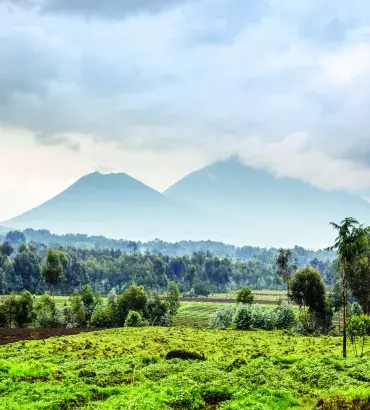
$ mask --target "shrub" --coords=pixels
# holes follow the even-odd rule
[[[232,306],[228,306],[220,308],[212,315],[211,314],[209,326],[213,328],[225,329],[231,327],[233,323],[233,320],[234,310]]]
[[[130,310],[141,312],[145,309],[147,302],[147,294],[145,291],[143,286],[137,286],[133,285],[127,289],[118,297],[117,302],[117,321],[120,326],[124,324],[128,314]]]
[[[292,327],[293,327],[296,322],[296,316],[293,309],[287,306],[282,306],[275,309],[275,321],[276,321],[275,325],[276,329],[288,329]]]
[[[113,323],[113,319],[110,314],[110,310],[106,307],[101,305],[98,305],[94,310],[91,317],[90,324],[92,327],[99,328],[103,328],[112,327]]]
[[[175,282],[171,281],[168,286],[166,299],[168,304],[169,310],[170,315],[172,316],[176,315],[180,306],[180,293],[178,288]]]
[[[51,298],[50,293],[45,293],[40,299],[35,308],[36,314],[36,322],[37,326],[41,327],[50,328],[56,328],[64,326],[64,322],[62,312],[57,310],[55,300]]]
[[[370,333],[370,316],[363,314],[351,317],[348,324],[348,333],[350,337],[351,342],[354,348],[355,354],[357,357],[357,343],[360,342],[361,351],[360,355],[363,356],[366,338]]]
[[[153,298],[148,301],[145,311],[145,317],[148,321],[150,325],[155,326],[153,325],[158,325],[162,326],[162,323],[167,323],[168,319],[166,318],[169,307],[168,303],[160,299],[158,295],[154,295]]]
[[[251,319],[252,323],[251,326],[255,328],[267,330],[273,330],[276,326],[276,321],[277,323],[275,310],[263,308],[262,308],[258,306],[252,309],[251,310],[252,314],[252,318]]]
[[[363,312],[363,311],[360,305],[356,302],[355,302],[351,304],[349,311],[350,316],[360,316]]]
[[[66,312],[66,319],[68,328],[75,328],[82,327],[86,325],[86,315],[85,308],[83,303],[82,298],[79,294],[75,292],[69,299],[70,305]]]
[[[239,305],[236,312],[234,319],[234,325],[236,329],[243,330],[249,330],[251,327],[253,322],[252,321],[253,313],[252,308],[248,305]]]
[[[194,360],[205,361],[206,359],[204,355],[205,354],[199,354],[199,353],[182,350],[173,350],[169,352],[168,352],[166,356],[166,360],[176,359],[189,360]]]
[[[204,281],[196,280],[196,281],[193,288],[194,294],[197,296],[203,296],[208,297],[211,292],[211,288],[209,284],[208,283]]]
[[[127,327],[136,327],[141,325],[142,323],[142,317],[140,313],[132,310],[133,311],[130,311],[125,321],[124,326]]]
[[[246,286],[245,286],[238,291],[237,296],[237,303],[246,304],[250,305],[253,303],[254,297],[252,293],[251,289]]]

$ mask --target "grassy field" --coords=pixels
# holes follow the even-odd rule
[[[115,329],[72,336],[16,343],[0,347],[0,408],[12,410],[47,409],[116,409],[145,410],[196,409],[311,409],[316,408],[329,409],[368,409],[370,390],[370,357],[341,359],[341,339],[333,337],[305,337],[292,334],[287,331],[254,331],[246,332],[190,329],[182,328],[146,328]],[[166,360],[167,352],[180,349],[204,355],[205,361],[195,361],[175,359]],[[362,399],[368,407],[359,407]],[[352,402],[345,407],[342,401]]]

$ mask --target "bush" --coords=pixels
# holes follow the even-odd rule
[[[198,280],[194,283],[193,291],[196,296],[203,296],[208,297],[211,292],[211,288],[209,284],[207,282]]]
[[[205,354],[200,354],[195,352],[191,352],[183,350],[173,350],[169,352],[168,352],[166,356],[166,360],[176,359],[189,360],[194,360],[205,361],[206,359],[204,355]]]
[[[130,311],[125,321],[124,326],[127,327],[136,327],[141,325],[143,321],[142,322],[142,317],[140,313],[132,310],[133,311]]]
[[[234,325],[236,329],[243,330],[248,330],[252,327],[252,323],[253,313],[252,308],[248,305],[239,305],[236,312],[234,319]]]
[[[224,329],[231,327],[233,323],[234,308],[231,306],[225,306],[227,307],[220,308],[211,316],[209,325],[211,328],[215,328]]]
[[[251,317],[252,324],[250,325],[254,328],[262,329],[267,330],[273,330],[276,326],[277,319],[275,310],[264,308],[258,306],[252,309],[251,308],[252,315],[252,319]]]
[[[113,319],[111,316],[110,311],[107,307],[100,305],[94,309],[94,310],[91,317],[90,324],[92,327],[99,328],[105,328],[112,327],[113,323]]]
[[[355,302],[351,304],[349,311],[349,315],[352,316],[360,316],[363,312],[363,311],[360,305],[356,302]]]
[[[56,328],[64,326],[64,320],[63,316],[61,312],[57,310],[55,300],[51,298],[50,293],[45,293],[40,299],[35,308],[36,314],[36,322],[37,326],[41,327],[50,328]]]
[[[167,302],[161,300],[158,295],[154,295],[153,298],[148,301],[145,311],[145,317],[151,326],[157,325],[162,326],[162,323],[167,323],[168,321],[166,316],[169,309],[169,306]]]
[[[282,306],[275,309],[275,315],[276,313],[275,319],[276,323],[275,324],[276,329],[288,329],[293,327],[296,322],[296,316],[293,309],[287,306]]]
[[[251,290],[246,286],[245,286],[238,291],[237,296],[237,303],[246,304],[250,305],[253,303],[254,297]]]
[[[138,286],[132,285],[121,294],[117,299],[117,321],[119,325],[123,325],[128,315],[129,311],[136,311],[141,312],[145,309],[147,302],[147,294],[145,291],[143,286]]]
[[[351,342],[354,348],[355,353],[356,357],[358,353],[357,345],[359,342],[361,351],[360,355],[363,356],[364,349],[367,335],[370,335],[370,316],[363,314],[351,317],[348,324],[348,333],[350,337]]]

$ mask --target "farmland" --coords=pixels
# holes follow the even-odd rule
[[[332,409],[338,408],[349,409],[362,407],[333,407],[344,401],[348,402],[368,403],[370,380],[370,367],[368,358],[350,358],[346,360],[340,358],[341,348],[341,338],[327,336],[317,337],[305,337],[294,334],[289,331],[254,331],[246,332],[176,328],[145,328],[114,329],[69,336],[15,343],[0,347],[0,409],[66,409],[70,408],[89,409],[239,409],[245,408],[262,409],[316,408],[320,403],[321,408]],[[166,360],[167,353],[175,350],[190,351],[204,356],[204,360],[196,361],[175,359]]]

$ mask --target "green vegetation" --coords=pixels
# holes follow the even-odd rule
[[[230,258],[219,259],[208,252],[198,251],[188,256],[171,256],[149,253],[139,253],[138,246],[131,245],[132,251],[83,249],[75,247],[56,247],[52,249],[37,243],[24,244],[22,233],[11,232],[9,240],[0,245],[1,291],[5,293],[10,283],[18,284],[18,288],[65,290],[72,295],[66,299],[45,294],[36,298],[28,290],[2,297],[0,304],[0,325],[10,329],[32,327],[32,340],[0,346],[0,408],[12,409],[164,409],[222,410],[243,409],[281,409],[364,410],[370,408],[370,334],[368,273],[370,269],[370,229],[359,225],[355,219],[348,218],[339,225],[333,226],[340,231],[333,247],[338,253],[338,261],[329,262],[331,274],[323,274],[322,260],[314,259],[310,265],[300,268],[292,250],[276,250],[274,266],[254,260],[241,261]],[[53,327],[82,328],[115,328],[71,336],[37,340],[41,332]],[[263,280],[282,290],[253,290],[245,285],[258,282],[250,263],[261,268]],[[182,303],[181,295],[194,298]],[[333,285],[333,292],[328,292],[327,284]],[[99,296],[109,290],[108,297]],[[347,348],[347,335],[351,344]]]
[[[312,409],[320,403],[324,406],[330,402],[361,400],[369,402],[370,367],[368,358],[357,358],[341,359],[341,339],[336,337],[305,337],[285,331],[252,331],[248,332],[146,327],[115,329],[73,336],[23,342],[0,347],[0,384],[2,391],[0,398],[0,409],[66,409],[70,408],[93,409],[225,409],[288,409],[293,408]],[[206,360],[186,360],[176,359],[166,360],[171,352],[195,352]],[[366,341],[365,352],[369,351],[370,346]],[[332,406],[324,408],[353,408]]]
[[[113,289],[120,293],[133,283],[144,286],[147,291],[161,291],[166,288],[169,281],[174,281],[181,292],[192,296],[196,295],[207,296],[213,292],[225,292],[238,289],[245,285],[253,289],[284,289],[285,285],[281,277],[276,273],[275,264],[278,253],[277,249],[266,249],[248,246],[240,248],[211,241],[199,242],[184,241],[172,244],[158,240],[146,243],[141,243],[130,241],[111,240],[103,237],[89,237],[85,235],[53,235],[46,231],[25,230],[24,232],[12,231],[0,238],[3,243],[0,247],[0,294],[7,294],[12,291],[19,292],[26,289],[38,295],[52,288],[54,294],[72,294],[75,289],[80,290],[85,284],[89,284],[95,292],[106,295]],[[308,265],[312,266],[320,272],[326,285],[330,287],[334,285],[338,269],[334,252],[322,251],[310,251],[297,246],[291,252],[294,261],[302,268]],[[54,254],[58,253],[63,272],[56,260],[53,270],[47,260],[50,251]]]

